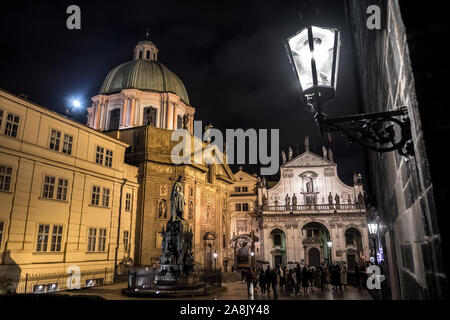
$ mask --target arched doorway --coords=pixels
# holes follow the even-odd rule
[[[345,232],[346,246],[347,261],[347,265],[349,270],[350,271],[354,270],[355,264],[361,264],[361,258],[363,254],[363,249],[362,236],[359,230],[353,227],[349,227]]]
[[[320,252],[317,248],[313,247],[311,248],[310,248],[308,253],[309,265],[313,266],[317,266],[316,267],[320,265]]]
[[[302,229],[303,246],[304,248],[306,263],[308,265],[318,265],[322,264],[329,265],[332,263],[331,255],[331,251],[332,247],[327,246],[331,238],[328,230],[323,224],[316,222],[310,222],[305,225]]]
[[[234,251],[234,265],[239,269],[246,269],[251,267],[251,249],[253,245],[252,240],[248,235],[239,235],[232,239]]]
[[[204,268],[207,270],[212,270],[213,266],[213,262],[216,265],[213,267],[216,267],[217,261],[213,261],[213,255],[215,251],[216,246],[215,245],[215,241],[216,239],[215,234],[208,232],[207,231],[203,237],[204,243]]]

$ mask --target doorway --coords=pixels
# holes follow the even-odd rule
[[[318,249],[316,248],[311,248],[308,253],[309,263],[309,265],[313,266],[317,266],[316,267],[320,265],[320,253]]]

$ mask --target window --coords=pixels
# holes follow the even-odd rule
[[[236,203],[235,206],[235,211],[241,211],[241,204],[240,203]]]
[[[275,234],[274,237],[274,245],[277,246],[281,246],[281,235],[279,234]]]
[[[12,174],[12,167],[7,166],[3,165],[0,165],[0,191],[10,191],[11,186]]]
[[[142,59],[142,54],[143,54],[142,50],[140,51],[139,52],[139,59]]]
[[[146,53],[146,59],[149,60],[150,58],[150,51],[147,50]]]
[[[226,236],[224,233],[222,236],[223,240],[222,238],[223,244],[223,249],[226,249]]]
[[[4,111],[2,110],[0,110],[0,129],[3,122],[3,119]]]
[[[102,201],[102,206],[105,207],[109,207],[110,193],[110,189],[108,188],[103,188]]]
[[[5,135],[13,137],[17,137],[18,128],[20,119],[20,117],[16,115],[9,113],[8,113],[6,121],[5,132],[4,130]]]
[[[120,109],[118,108],[111,111],[110,112],[109,130],[115,130],[119,129],[120,123]]]
[[[48,241],[50,225],[46,225],[40,224],[42,225],[39,225],[37,242],[37,246],[36,251],[41,252],[46,252],[47,250]]]
[[[99,229],[98,244],[98,251],[100,252],[104,252],[106,247],[106,229]]]
[[[242,206],[242,211],[249,211],[249,207],[248,203],[243,203]]]
[[[124,230],[123,233],[123,241],[124,251],[127,252],[129,251],[129,232],[128,230]]]
[[[131,193],[126,193],[125,205],[125,209],[126,211],[130,211],[131,209]]]
[[[240,192],[241,190],[241,188],[239,187],[235,187],[235,192]]]
[[[55,179],[57,178],[50,176],[45,176],[44,182],[43,197],[44,198],[52,199],[54,195]]]
[[[49,148],[56,151],[59,151],[60,145],[61,135],[61,131],[57,131],[59,130],[52,129],[51,131]]]
[[[156,126],[156,123],[157,109],[153,107],[145,107],[143,111],[144,118],[143,121],[143,125],[151,125]]]
[[[99,206],[100,192],[100,187],[96,186],[93,186],[92,191],[91,205]]]
[[[64,136],[63,147],[62,152],[68,155],[71,155],[72,151],[73,140],[73,136],[72,135],[64,134]]]
[[[242,192],[248,192],[248,187],[242,187]]]
[[[41,252],[47,252],[48,246],[48,241],[51,236],[50,251],[53,252],[57,252],[61,251],[62,240],[63,226],[56,225],[52,226],[47,224],[40,224],[38,230],[38,234],[36,251]],[[50,230],[53,231],[50,236]]]
[[[50,251],[54,252],[58,252],[61,251],[61,247],[62,235],[63,227],[61,226],[53,226],[52,239]]]
[[[104,148],[99,146],[97,146],[96,149],[96,163],[102,165],[103,163]]]
[[[4,222],[2,221],[0,221],[0,248],[1,250],[2,241],[4,226]]]
[[[58,183],[57,194],[56,198],[59,200],[61,200],[65,201],[67,198],[68,180],[66,179],[58,179]]]
[[[95,228],[89,228],[88,241],[88,246],[87,251],[89,252],[93,252],[95,251],[96,239],[97,229]]]
[[[181,115],[177,115],[177,129],[182,129],[183,127],[183,117]]]
[[[108,149],[106,151],[105,162],[105,166],[110,167],[112,167],[112,163],[113,151]]]

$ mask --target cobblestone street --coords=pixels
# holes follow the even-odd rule
[[[332,290],[331,285],[323,291],[316,289],[312,290],[309,288],[307,294],[301,293],[297,295],[293,294],[288,294],[282,291],[279,294],[278,300],[373,300],[365,288],[359,289],[349,286],[341,292]],[[186,300],[274,300],[273,291],[268,294],[263,295],[259,293],[255,294],[254,298],[247,296],[246,282],[230,278],[222,284],[226,289],[207,296],[188,297],[178,298],[171,298],[169,299]],[[129,297],[120,292],[128,285],[125,283],[118,283],[120,284],[109,285],[67,292],[60,292],[60,294],[78,295],[88,295],[97,296],[109,300],[128,300],[132,299],[141,300],[157,300],[157,298]]]

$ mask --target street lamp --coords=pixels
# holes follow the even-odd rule
[[[370,222],[372,223],[368,223],[368,228],[369,234],[373,240],[375,264],[379,265],[378,264],[377,249],[377,243],[378,227],[378,223],[376,222]]]
[[[329,257],[330,265],[332,265],[332,254],[331,249],[332,251],[331,247],[332,249],[332,242],[330,239],[328,242],[327,240],[327,245],[329,249]]]
[[[215,265],[215,271],[217,268],[217,259],[218,255],[217,252],[214,252],[213,257],[214,257]]]
[[[313,112],[315,121],[319,127],[321,133],[339,132],[346,135],[348,140],[358,142],[363,146],[378,152],[388,152],[396,149],[402,156],[414,155],[409,119],[406,106],[392,111],[368,114],[354,115],[335,118],[328,118],[322,109],[322,104],[335,96],[338,72],[340,45],[340,33],[338,29],[314,26],[310,26],[301,30],[286,40],[286,46],[289,58],[300,83],[300,90],[306,101],[307,110]],[[397,126],[400,137],[396,133],[395,128]]]

